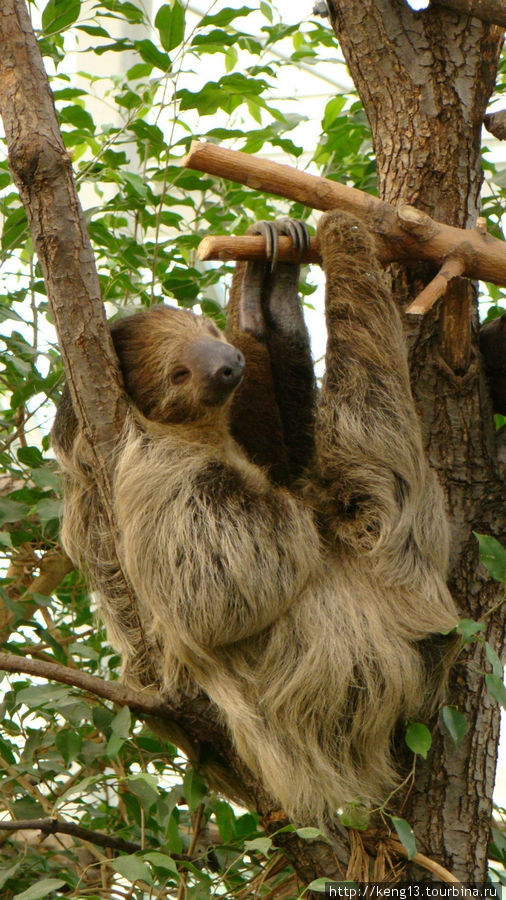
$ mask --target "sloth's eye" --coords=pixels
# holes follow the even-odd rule
[[[173,370],[170,377],[171,383],[175,385],[179,385],[184,383],[189,379],[191,374],[189,369],[183,366],[180,366]]]

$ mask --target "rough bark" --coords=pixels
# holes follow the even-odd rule
[[[490,24],[496,24],[506,27],[506,4],[501,0],[431,0],[433,6],[438,6],[453,10],[458,12],[465,16],[472,16]]]
[[[417,14],[402,0],[363,0],[330,0],[331,20],[370,121],[377,160],[380,198],[391,203],[408,202],[439,220],[458,227],[473,227],[478,214],[481,179],[479,130],[495,78],[503,31],[436,5]],[[479,619],[492,609],[498,591],[480,565],[473,530],[503,538],[506,531],[502,480],[489,398],[483,376],[477,341],[476,293],[466,280],[458,279],[439,308],[408,327],[414,392],[424,427],[428,454],[446,489],[453,528],[451,587],[462,613]],[[482,644],[460,659],[452,675],[449,701],[466,714],[470,730],[458,747],[437,728],[429,761],[418,768],[416,782],[402,813],[415,830],[420,850],[441,862],[463,880],[484,881],[486,866],[498,733],[499,709],[486,693],[482,671],[487,671]],[[410,273],[396,265],[392,284],[400,303],[414,297],[434,273],[424,265]],[[497,611],[486,618],[488,639],[500,653],[504,643],[504,625]],[[459,352],[455,343],[457,334],[463,346]]]

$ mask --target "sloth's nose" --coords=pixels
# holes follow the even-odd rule
[[[200,381],[204,395],[211,404],[224,402],[241,380],[245,367],[245,361],[241,352],[232,345],[224,341],[211,338],[204,338],[194,344],[191,350],[190,366],[197,375]]]
[[[215,384],[220,385],[226,388],[232,389],[238,385],[243,376],[245,365],[245,361],[241,352],[232,347],[226,347],[226,350],[232,352],[225,354],[226,358],[222,362],[211,375],[211,378]]]

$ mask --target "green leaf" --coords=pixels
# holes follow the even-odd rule
[[[81,0],[49,0],[42,13],[41,22],[43,31],[46,35],[58,33],[67,28],[77,20],[80,14]]]
[[[502,188],[506,188],[506,169],[501,169],[500,171],[495,173],[490,177],[493,182],[497,185]]]
[[[133,24],[140,24],[145,22],[144,14],[141,8],[135,3],[125,0],[125,2],[121,2],[121,0],[102,0],[102,6],[119,14]]]
[[[52,490],[57,490],[60,484],[60,480],[58,474],[54,470],[47,466],[43,466],[32,470],[30,475],[31,479],[37,487],[43,490],[51,489]]]
[[[183,8],[177,0],[173,0],[171,5],[165,4],[160,7],[155,19],[155,26],[158,30],[163,49],[169,52],[181,43],[184,39],[185,23],[185,12]]]
[[[126,171],[122,173],[125,181],[133,190],[137,194],[145,200],[147,199],[148,193],[148,189],[146,185],[140,176],[135,173]]]
[[[220,835],[224,843],[230,843],[235,839],[237,834],[236,819],[234,811],[228,802],[219,799],[214,802],[214,812]]]
[[[442,720],[447,730],[457,746],[468,730],[468,724],[466,718],[459,710],[454,707],[448,706],[444,706],[442,710]]]
[[[0,869],[0,888],[3,888],[8,880],[12,877],[21,866],[21,862],[17,862],[16,864],[8,868],[4,868]]]
[[[143,60],[160,69],[165,72],[169,71],[172,64],[169,56],[160,52],[155,45],[147,39],[144,40],[135,42],[135,46]]]
[[[137,63],[128,70],[127,75],[128,79],[132,81],[150,76],[152,71],[152,66],[148,63]]]
[[[47,684],[42,685],[34,685],[17,692],[16,697],[17,702],[26,705],[29,709],[38,708],[47,704],[55,704],[60,700],[71,697],[71,689],[63,685]]]
[[[260,2],[260,9],[264,16],[272,23],[273,21],[273,12],[271,7],[268,2]]]
[[[300,837],[305,840],[313,840],[325,838],[324,834],[318,829],[313,827],[303,827],[296,829],[296,834]]]
[[[17,246],[20,241],[24,244],[24,237],[27,227],[26,215],[23,207],[18,208],[4,218],[1,240],[1,245],[4,250],[8,250]]]
[[[36,510],[42,524],[44,524],[50,521],[61,517],[63,509],[62,501],[48,498],[44,498],[37,503]]]
[[[480,559],[494,579],[500,582],[506,583],[506,549],[494,537],[473,532],[479,543]]]
[[[325,893],[327,889],[329,882],[329,878],[318,878],[306,886],[306,891],[312,891],[321,893]]]
[[[79,657],[82,659],[97,661],[99,660],[99,653],[91,647],[83,643],[74,642],[68,646],[68,650],[71,654]]]
[[[52,892],[66,885],[66,882],[60,879],[48,878],[38,882],[34,885],[21,893],[15,895],[13,900],[38,900],[47,896]]]
[[[129,736],[131,724],[131,716],[129,708],[125,706],[112,720],[110,724],[111,732],[105,751],[106,755],[112,757],[116,756]]]
[[[114,870],[131,882],[139,880],[145,881],[148,885],[152,883],[152,875],[150,867],[142,860],[136,856],[133,855],[129,856],[121,856],[111,861],[111,865]]]
[[[57,733],[55,740],[55,744],[57,749],[61,754],[67,766],[73,761],[80,752],[82,747],[82,739],[80,735],[73,731],[65,731]]]
[[[344,810],[340,815],[340,820],[343,826],[347,828],[352,828],[358,830],[366,830],[370,824],[370,814],[366,807],[365,807],[359,803],[351,803],[346,806]]]
[[[122,739],[127,739],[129,735],[131,726],[131,716],[130,709],[125,705],[116,716],[112,720],[110,724],[112,731]]]
[[[485,630],[485,624],[482,622],[477,622],[471,619],[464,618],[460,620],[456,630],[461,634],[464,643],[469,643],[475,638],[477,634]]]
[[[64,806],[68,800],[76,796],[84,797],[88,792],[90,788],[98,784],[103,783],[103,774],[97,774],[99,775],[88,776],[72,786],[60,796],[55,804],[55,809]]]
[[[94,133],[95,129],[95,124],[91,115],[81,106],[77,104],[76,105],[64,107],[59,114],[62,121],[67,122],[77,128]]]
[[[143,858],[149,862],[154,866],[171,872],[175,875],[179,876],[179,874],[176,863],[169,855],[156,851],[151,851],[143,854]]]
[[[257,851],[261,853],[267,857],[269,852],[272,848],[272,842],[271,838],[265,837],[261,837],[250,841],[245,841],[244,844],[246,850]]]
[[[408,725],[406,732],[405,740],[408,747],[416,754],[421,755],[425,760],[432,743],[431,733],[428,728],[423,723],[413,722]]]
[[[114,717],[110,709],[99,706],[93,708],[92,717],[93,722],[97,729],[107,736],[109,736],[111,729],[111,722]]]
[[[10,319],[18,321],[23,321],[22,317],[11,308],[4,305],[0,303],[0,322]]]
[[[152,805],[158,801],[159,797],[156,780],[153,776],[146,773],[140,773],[139,775],[127,777],[127,782],[128,790],[136,796],[141,802],[145,810],[148,810]]]
[[[16,757],[12,751],[11,746],[8,742],[3,740],[0,738],[0,757],[10,764],[14,765],[16,761]],[[0,887],[2,886],[0,883]]]
[[[5,531],[0,531],[0,545],[2,546],[6,546],[12,548],[12,539],[10,533]]]
[[[35,446],[30,446],[28,447],[20,447],[17,451],[17,457],[20,462],[32,468],[37,468],[44,463],[44,459],[39,448]]]
[[[0,500],[0,525],[6,523],[12,523],[23,520],[27,513],[29,508],[26,504],[15,501],[5,497]]]
[[[27,796],[16,801],[12,805],[13,818],[21,819],[28,818],[39,818],[44,814],[44,810],[40,803]]]
[[[155,151],[161,151],[165,146],[165,139],[163,133],[159,127],[155,125],[153,125],[141,120],[132,123],[131,130],[136,134],[138,138],[144,142],[148,142],[150,146],[152,146]]]
[[[486,675],[485,680],[488,690],[491,695],[502,708],[506,709],[506,689],[503,682],[502,677],[494,675]]]
[[[18,373],[24,377],[29,377],[32,373],[32,368],[30,364],[25,360],[15,356],[10,356],[7,361]]]
[[[105,755],[112,758],[116,757],[126,740],[115,734],[112,734],[109,739],[106,746],[105,751]]]
[[[493,675],[502,678],[503,672],[503,667],[498,655],[495,650],[489,642],[485,642],[485,649],[488,662],[492,665]]]
[[[202,18],[200,22],[200,27],[202,27],[211,25],[221,27],[228,25],[237,18],[249,15],[253,10],[247,6],[243,6],[236,9],[229,7],[224,8],[219,12],[213,15],[207,15]]]
[[[400,841],[406,849],[409,860],[413,859],[417,851],[414,833],[408,822],[401,818],[391,816],[390,817]]]
[[[186,772],[183,781],[183,791],[190,811],[195,811],[201,803],[207,792],[207,787],[205,781],[199,773],[190,768]]]

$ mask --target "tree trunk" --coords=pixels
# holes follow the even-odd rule
[[[416,13],[402,0],[329,0],[331,20],[371,125],[377,163],[380,198],[392,203],[410,203],[443,223],[472,228],[478,215],[481,180],[480,133],[486,105],[494,85],[503,32],[500,28],[437,6]],[[491,583],[479,561],[473,530],[503,538],[506,532],[503,498],[503,474],[500,470],[491,406],[482,371],[477,339],[477,293],[467,279],[453,279],[445,297],[421,322],[410,316],[407,325],[414,393],[423,424],[428,455],[446,490],[453,530],[450,587],[463,615],[481,619],[497,600],[497,583]],[[414,787],[401,812],[414,828],[419,850],[442,863],[463,881],[485,880],[499,724],[499,707],[487,693],[482,672],[487,671],[483,644],[476,644],[453,668],[448,703],[457,706],[467,717],[468,732],[457,748],[444,729],[436,728],[428,763],[418,764]],[[435,271],[423,263],[417,270],[392,267],[393,292],[401,304],[413,299]],[[500,654],[504,644],[504,627],[497,612],[487,617],[486,637]]]

